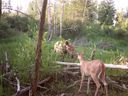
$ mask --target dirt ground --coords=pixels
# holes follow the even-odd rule
[[[83,83],[82,89],[80,93],[78,93],[78,91],[80,83],[80,74],[78,75],[73,76],[73,75],[66,73],[62,73],[60,74],[55,79],[54,77],[55,81],[54,79],[51,85],[50,83],[50,91],[48,91],[42,96],[94,96],[95,90],[96,89],[95,85],[93,81],[91,81],[90,88],[90,93],[88,94],[86,93],[87,85],[87,77],[85,77],[85,79]],[[108,87],[108,96],[128,96],[128,89],[126,90],[121,90],[117,88],[116,88],[111,84],[109,84]],[[127,84],[128,86],[128,79],[125,77],[117,77],[119,78],[112,76],[110,78],[115,81],[119,83],[119,85],[125,84],[128,88]],[[98,96],[106,96],[105,93],[105,91],[103,85],[102,85],[99,91],[99,92]],[[62,85],[60,83],[60,87],[56,87],[56,85],[58,86],[61,81]]]

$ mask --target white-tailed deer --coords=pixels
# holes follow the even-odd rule
[[[104,63],[100,60],[96,60],[88,61],[84,60],[83,56],[84,55],[80,53],[76,54],[78,55],[78,59],[79,59],[81,66],[80,65],[80,70],[82,75],[80,87],[78,92],[80,92],[82,85],[85,74],[87,76],[89,76],[87,86],[87,95],[89,92],[89,86],[91,78],[92,78],[95,84],[96,84],[96,88],[95,95],[93,96],[97,96],[98,94],[99,89],[101,85],[100,82],[100,80],[103,84],[105,88],[106,94],[106,96],[108,96],[108,90],[107,85],[108,85],[105,79],[106,79],[105,76],[105,67]]]
[[[75,57],[76,53],[75,48],[72,44],[67,41],[66,40],[65,45],[66,49],[68,54],[73,58]]]

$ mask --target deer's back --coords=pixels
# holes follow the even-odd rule
[[[93,74],[91,73],[98,74],[102,71],[102,67],[104,67],[104,65],[102,61],[100,60],[94,60],[90,61],[84,61],[81,65],[81,70],[84,71],[85,75],[88,75],[86,76]]]

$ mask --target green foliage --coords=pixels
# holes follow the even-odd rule
[[[5,19],[1,17],[2,19],[0,21],[0,38],[5,38],[13,36],[17,34],[15,29],[11,28],[10,26],[11,26],[6,19]]]
[[[115,12],[116,11],[114,5],[114,1],[112,0],[105,0],[101,1],[101,4],[99,6],[98,12],[99,10],[98,14],[99,18],[98,18],[101,24],[110,25],[114,24],[113,23],[113,20]]]
[[[29,20],[28,17],[16,16],[18,15],[14,16],[10,16],[4,17],[7,21],[7,22],[10,26],[10,28],[17,30],[15,31],[23,32],[27,32],[28,30],[28,29],[27,25]]]
[[[2,18],[1,16],[0,25],[0,38],[7,38],[19,35],[23,32],[28,32],[29,30],[28,25],[29,21],[28,17],[16,16],[18,15],[14,16],[16,15],[10,16],[6,14],[3,14]]]
[[[71,0],[69,5],[68,1],[65,1],[65,13],[63,19],[63,37],[65,38],[54,36],[53,41],[49,42],[46,41],[47,35],[47,25],[45,25],[45,30],[46,28],[43,38],[42,46],[41,69],[41,78],[43,78],[53,74],[59,72],[62,67],[62,66],[55,64],[54,61],[60,60],[61,56],[57,54],[53,51],[53,46],[56,41],[65,42],[65,39],[69,39],[73,41],[77,41],[78,40],[78,46],[76,46],[76,50],[79,52],[83,52],[85,57],[85,59],[90,60],[90,56],[93,49],[96,48],[95,59],[101,59],[103,62],[108,63],[112,63],[117,64],[116,62],[118,57],[128,57],[128,44],[126,40],[128,40],[128,39],[123,39],[128,36],[128,18],[124,18],[123,14],[122,13],[118,14],[118,22],[115,27],[112,27],[112,20],[115,13],[115,9],[113,5],[113,1],[108,0],[107,2],[105,1],[102,2],[99,8],[99,21],[94,17],[96,16],[92,17],[97,14],[97,10],[96,8],[97,4],[96,2],[92,2],[92,0],[87,0],[87,6],[84,5],[86,0]],[[0,39],[0,53],[0,63],[6,62],[5,61],[4,51],[8,53],[9,61],[12,67],[18,74],[21,83],[24,82],[30,82],[29,79],[29,75],[28,75],[30,71],[34,71],[35,56],[35,52],[37,39],[37,33],[39,28],[38,25],[39,21],[33,20],[31,20],[25,17],[17,16],[5,16],[0,22]],[[36,0],[33,0],[30,4],[29,14],[31,14],[34,18],[39,19],[39,14],[37,14],[39,10],[37,8]],[[54,84],[53,89],[58,92],[62,92],[66,89],[67,85],[62,81],[60,81],[56,83],[58,84]],[[118,75],[125,74],[127,73],[117,70],[118,71],[113,71],[108,69],[107,71],[107,75]],[[69,57],[65,55],[64,60],[69,62],[71,61]],[[59,24],[59,17],[57,14],[57,24]],[[118,35],[122,37],[122,38],[117,38],[116,36]],[[2,89],[0,85],[0,87],[0,94],[1,96],[1,91]],[[84,10],[84,9],[85,7],[85,14],[83,14]],[[62,11],[58,9],[58,13]],[[84,22],[82,22],[83,17],[84,18]],[[9,37],[5,39],[4,40],[5,37]],[[28,33],[23,33],[23,32],[27,32]],[[79,43],[81,43],[81,45],[79,45]],[[78,62],[77,60],[74,62]],[[16,35],[19,34],[20,32],[20,35]],[[101,22],[102,26],[100,24]]]
[[[128,18],[126,18],[124,17],[124,13],[123,12],[119,12],[118,14],[117,12],[117,22],[114,28],[114,31],[118,36],[123,38],[128,36]]]
[[[42,0],[32,0],[29,4],[28,11],[29,15],[30,15],[36,19],[39,19],[40,13],[40,9],[42,5],[40,4],[42,4]]]
[[[28,73],[29,75],[29,71],[33,71],[32,72],[34,71],[33,67],[34,69],[35,51],[36,41],[32,39],[26,34],[23,35],[19,37],[4,39],[1,41],[0,46],[0,60],[1,60],[0,62],[4,62],[5,59],[4,52],[7,52],[8,53],[9,61],[13,69],[14,70],[18,73],[18,77],[19,76],[21,81],[26,82],[28,82],[29,78]],[[41,69],[43,74],[41,75],[44,76],[45,76],[49,74],[49,75],[55,72],[59,69],[59,66],[56,65],[52,62],[55,61],[56,61],[57,57],[58,56],[54,53],[53,49],[53,45],[51,44],[47,44],[47,42],[43,41],[42,44],[43,45],[42,48],[42,65]]]
[[[37,20],[29,20],[28,24],[27,25],[28,29],[28,33],[27,31],[29,37],[32,39],[36,39],[35,40],[37,39],[37,35],[39,27],[39,21]]]

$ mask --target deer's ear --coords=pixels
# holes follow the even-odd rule
[[[84,53],[82,52],[78,53],[83,56]]]
[[[81,55],[83,55],[83,52],[80,52]]]

